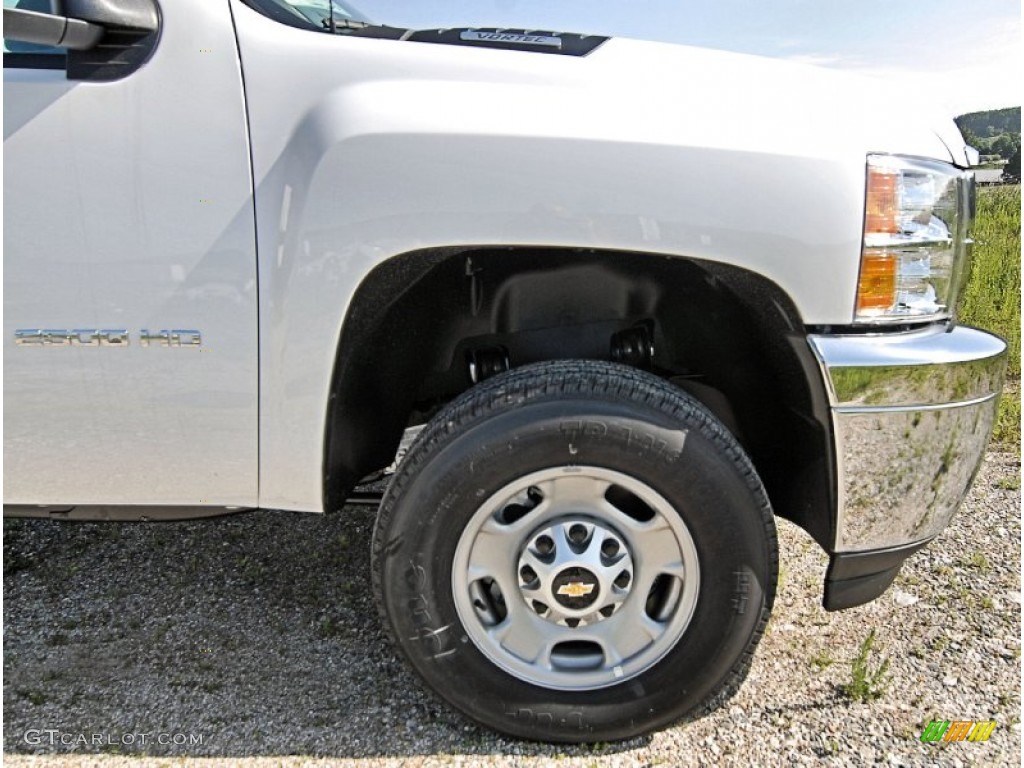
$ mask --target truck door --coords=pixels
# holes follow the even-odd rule
[[[4,40],[4,505],[171,505],[197,507],[252,506],[258,503],[256,266],[252,190],[244,95],[230,9],[226,0],[175,0],[157,5],[151,0],[68,0],[55,8],[46,1],[4,0],[6,34],[16,34],[8,9],[56,13],[73,19],[63,40],[81,46],[97,33],[99,43],[78,51]]]

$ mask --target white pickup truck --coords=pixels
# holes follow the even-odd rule
[[[341,2],[279,0],[16,0],[4,5],[4,513],[75,519],[179,519],[260,507],[334,513],[392,466],[374,534],[372,580],[392,639],[430,689],[479,722],[516,736],[557,741],[615,740],[658,728],[738,688],[770,614],[777,578],[776,514],[800,525],[830,555],[823,605],[833,611],[877,598],[907,557],[942,531],[966,493],[990,435],[1004,370],[1004,342],[956,323],[957,300],[968,274],[973,185],[967,148],[956,128],[876,84],[780,61],[556,30],[466,28],[413,30],[371,23]]]

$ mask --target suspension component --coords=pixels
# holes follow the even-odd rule
[[[653,332],[652,324],[649,323],[635,326],[613,334],[610,341],[610,355],[612,361],[638,368],[647,369],[651,367],[654,355]]]
[[[509,370],[511,366],[508,350],[502,346],[488,348],[468,350],[466,354],[469,378],[472,383],[476,384],[499,373]]]

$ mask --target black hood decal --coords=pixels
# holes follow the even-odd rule
[[[400,39],[419,42],[494,48],[573,56],[586,56],[609,38],[605,36],[587,35],[549,31],[518,29],[474,28],[452,28],[448,29],[420,30],[403,35]]]

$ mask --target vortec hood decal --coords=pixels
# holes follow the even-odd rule
[[[421,30],[402,36],[402,39],[421,42],[496,48],[575,56],[585,56],[609,38],[605,36],[586,35],[534,30],[463,28],[449,29]]]
[[[460,40],[465,42],[506,43],[517,43],[521,45],[533,45],[552,46],[561,49],[562,41],[560,37],[549,35],[542,35],[496,31],[486,31],[472,30],[460,32]]]

